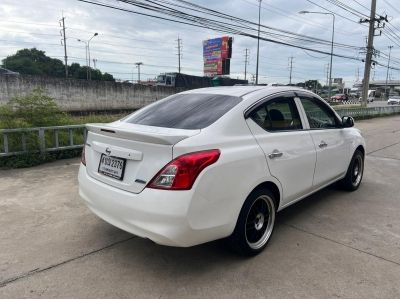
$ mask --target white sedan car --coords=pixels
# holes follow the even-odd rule
[[[390,96],[387,102],[389,106],[390,105],[399,105],[400,103],[400,96]]]
[[[113,225],[138,236],[148,238],[160,244],[185,247],[223,238],[238,252],[245,255],[258,254],[267,244],[274,228],[276,212],[337,181],[345,188],[352,191],[358,188],[362,180],[365,151],[365,142],[358,129],[353,128],[354,122],[351,117],[340,118],[325,101],[313,93],[300,89],[289,87],[236,86],[199,89],[173,95],[145,107],[123,119],[109,124],[87,124],[88,133],[79,174],[79,193],[90,209],[101,218]]]

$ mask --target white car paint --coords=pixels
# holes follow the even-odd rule
[[[389,97],[388,102],[387,100],[388,105],[399,105],[400,103],[400,96],[393,96]]]
[[[278,211],[337,180],[344,177],[352,156],[358,146],[365,148],[365,143],[359,131],[354,128],[344,128],[311,130],[300,101],[297,96],[295,102],[301,118],[303,129],[294,131],[267,132],[251,119],[245,117],[246,112],[263,99],[286,93],[307,93],[323,101],[318,96],[300,89],[288,87],[236,86],[230,87],[207,88],[184,92],[180,94],[208,94],[237,96],[243,98],[239,103],[208,127],[192,130],[155,127],[127,123],[123,120],[108,124],[89,124],[85,150],[86,166],[81,164],[79,172],[79,193],[89,208],[98,216],[113,225],[136,235],[150,239],[160,244],[186,247],[229,236],[234,230],[240,211],[247,196],[258,186],[266,182],[273,184],[279,192],[279,202]],[[220,158],[201,172],[190,189],[176,191],[150,188],[145,185],[170,161],[184,154],[211,149],[220,149]],[[107,149],[114,156],[125,158],[127,163],[123,180],[113,179],[97,172],[101,154],[105,154]],[[276,149],[283,156],[271,158],[268,156]],[[324,140],[328,146],[319,149],[318,144]]]

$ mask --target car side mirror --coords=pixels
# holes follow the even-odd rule
[[[354,119],[352,117],[348,116],[343,116],[342,119],[342,126],[345,128],[353,127],[354,125]]]

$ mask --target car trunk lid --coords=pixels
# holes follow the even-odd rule
[[[157,127],[126,123],[122,121],[118,121],[110,124],[87,124],[88,134],[86,145],[86,165],[89,176],[109,185],[120,189],[134,193],[139,193],[144,189],[146,185],[157,173],[163,167],[173,159],[173,146],[180,141],[194,135],[198,134],[201,130],[189,130]]]

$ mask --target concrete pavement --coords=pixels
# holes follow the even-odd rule
[[[244,259],[226,251],[219,241],[190,248],[175,248],[159,246],[150,241],[135,237],[112,226],[95,217],[83,204],[78,197],[76,176],[79,163],[77,159],[64,160],[27,169],[0,171],[0,277],[0,298],[105,297],[123,298],[128,297],[299,297],[400,297],[400,194],[400,116],[358,121],[356,126],[362,129],[367,141],[368,153],[363,184],[357,192],[349,193],[330,187],[279,213],[276,230],[266,250],[255,258]]]

